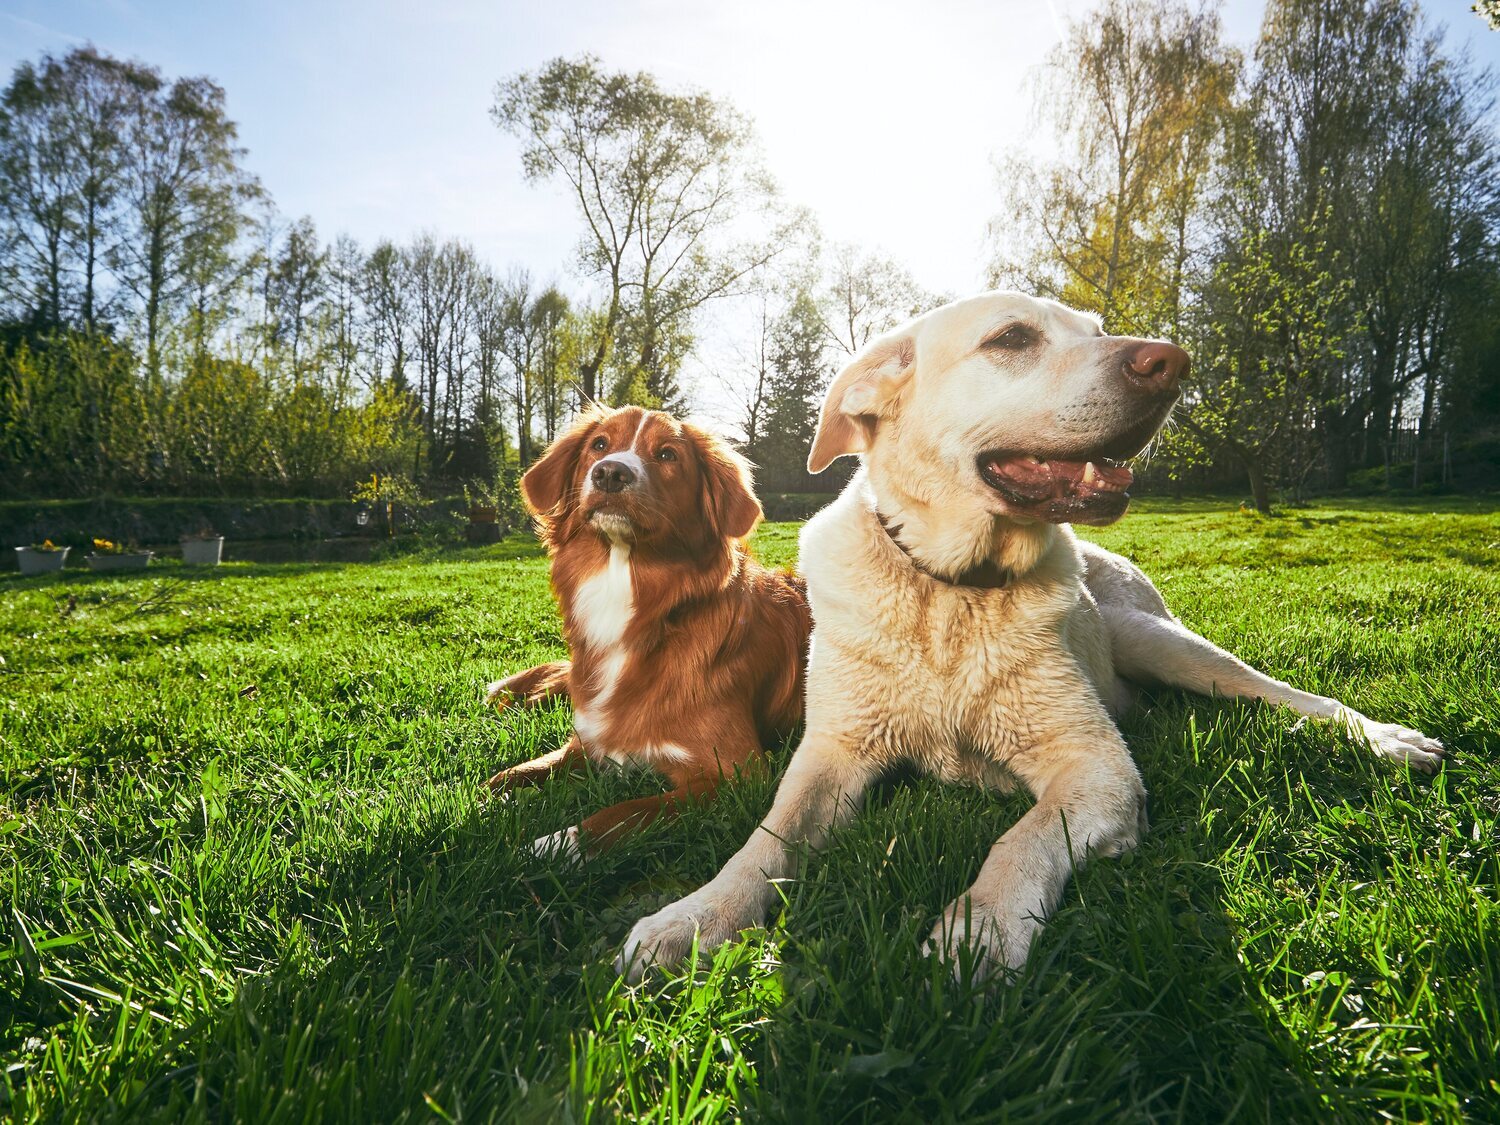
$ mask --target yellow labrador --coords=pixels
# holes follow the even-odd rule
[[[770,881],[792,874],[797,844],[819,845],[872,781],[896,763],[914,764],[943,778],[1004,787],[1019,779],[1037,802],[992,848],[973,886],[939,919],[925,948],[955,960],[960,944],[972,944],[982,968],[1022,966],[1042,921],[1055,908],[1073,867],[1090,855],[1114,856],[1135,845],[1145,825],[1145,790],[1113,718],[1132,701],[1132,684],[1159,684],[1286,705],[1307,716],[1337,721],[1383,756],[1426,770],[1439,764],[1441,743],[1265,676],[1179,624],[1147,577],[1126,559],[1074,538],[1068,522],[1107,524],[1125,513],[1131,474],[1122,463],[1149,444],[1178,398],[1189,357],[1170,343],[1104,335],[1097,320],[1052,302],[998,291],[941,307],[868,346],[831,384],[808,463],[814,473],[844,454],[861,454],[865,464],[839,497],[803,528],[799,556],[816,622],[808,667],[806,730],[763,825],[708,885],[634,925],[616,966],[634,980],[649,964],[677,962],[697,937],[710,949],[760,921],[776,897]]]

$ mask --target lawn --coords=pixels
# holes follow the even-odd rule
[[[718,804],[655,827],[576,870],[532,857],[527,842],[611,801],[651,789],[650,776],[606,773],[492,804],[475,787],[494,770],[557,744],[570,724],[566,708],[498,717],[479,706],[482,682],[563,652],[543,559],[529,541],[347,565],[232,566],[196,575],[168,565],[137,577],[0,578],[0,1065],[0,1119],[281,1121],[735,1119],[779,1121],[1500,1119],[1500,683],[1500,521],[1487,503],[1308,508],[1266,520],[1215,504],[1145,505],[1096,538],[1138,560],[1186,623],[1276,675],[1444,739],[1455,755],[1435,778],[1376,762],[1329,728],[1266,709],[1165,693],[1147,698],[1123,725],[1151,795],[1151,832],[1135,854],[1081,871],[1018,983],[982,991],[955,984],[917,952],[938,911],[971,881],[988,847],[1027,803],[921,780],[888,787],[785,891],[782,917],[685,977],[622,989],[609,962],[632,921],[705,880],[743,841],[769,804],[773,781],[739,782]],[[772,524],[757,536],[762,558],[791,561],[796,527]]]

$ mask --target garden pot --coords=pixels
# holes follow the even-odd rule
[[[148,551],[117,554],[91,554],[86,557],[87,566],[93,571],[146,569],[155,553]]]
[[[218,566],[221,560],[224,537],[187,540],[181,542],[182,560],[185,565],[204,566]]]
[[[70,549],[69,547],[47,550],[30,547],[15,547],[20,570],[23,575],[36,575],[61,571]]]
[[[498,517],[498,510],[496,506],[480,505],[474,505],[469,508],[468,516],[471,523],[484,524],[492,524],[496,522]]]

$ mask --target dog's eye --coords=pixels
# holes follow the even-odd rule
[[[1005,350],[1020,350],[1028,347],[1035,341],[1036,333],[1029,327],[1022,324],[1013,324],[1001,333],[985,342],[984,347]]]
[[[663,447],[656,455],[657,460],[663,462],[673,462],[679,460],[676,453],[671,447]]]
[[[592,441],[590,447],[592,450],[601,452],[607,450],[609,446],[609,442],[607,437],[601,435]]]

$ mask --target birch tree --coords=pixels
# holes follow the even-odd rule
[[[729,105],[701,92],[665,90],[649,73],[608,72],[594,56],[554,60],[535,72],[524,73],[499,84],[491,116],[499,127],[521,139],[524,174],[533,182],[561,182],[576,206],[582,228],[577,257],[580,271],[600,284],[600,312],[579,362],[578,382],[585,400],[597,400],[603,391],[600,374],[621,331],[628,323],[632,349],[614,358],[618,368],[638,372],[647,387],[663,382],[664,357],[705,302],[736,292],[745,280],[775,256],[782,241],[776,236],[771,182],[760,168],[749,123]],[[746,236],[738,221],[758,215],[762,229]]]

